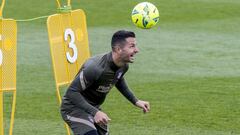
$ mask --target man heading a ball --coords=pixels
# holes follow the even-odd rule
[[[72,130],[75,135],[108,135],[109,131],[107,125],[110,120],[107,114],[101,111],[100,106],[104,101],[106,96],[114,85],[131,103],[140,108],[146,113],[150,110],[150,106],[148,102],[137,99],[128,87],[125,81],[124,76],[128,69],[128,63],[133,63],[135,55],[139,52],[139,50],[136,45],[136,40],[134,32],[122,30],[115,32],[112,38],[111,45],[112,51],[108,53],[92,57],[85,62],[72,82],[68,88],[62,100],[61,109],[61,113],[64,120],[69,126]]]

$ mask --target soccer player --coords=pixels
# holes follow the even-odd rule
[[[72,130],[75,135],[108,135],[109,131],[107,125],[111,119],[107,116],[107,114],[101,111],[100,106],[104,101],[107,94],[109,93],[110,89],[114,86],[133,104],[138,107],[142,109],[144,113],[149,112],[150,108],[149,102],[137,99],[128,87],[126,82],[123,76],[127,72],[128,68],[128,63],[133,63],[134,61],[135,54],[139,52],[137,46],[134,32],[122,30],[115,32],[112,38],[111,45],[112,51],[108,53],[92,57],[85,62],[72,82],[68,88],[62,100],[61,109],[61,113],[64,120],[69,126]]]

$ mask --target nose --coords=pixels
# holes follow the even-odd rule
[[[135,48],[135,53],[138,53],[140,51],[138,47]]]

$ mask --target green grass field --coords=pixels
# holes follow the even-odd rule
[[[123,29],[127,29],[136,32],[138,44],[140,51],[134,64],[130,65],[130,70],[126,76],[129,85],[139,98],[150,101],[151,105],[151,112],[145,115],[121,96],[118,91],[114,88],[108,97],[103,107],[104,111],[111,117],[110,130],[112,135],[240,135],[240,52],[239,54],[240,47],[239,30],[240,22],[240,1],[236,0],[148,0],[157,6],[160,12],[160,21],[157,26],[149,30],[144,30],[134,27],[131,21],[130,15],[132,8],[141,0],[124,0],[120,1],[116,0],[72,0],[72,5],[74,9],[80,8],[84,9],[87,15],[88,29],[91,54],[94,55],[108,51],[110,51],[110,40],[112,35],[116,30]],[[65,130],[59,112],[55,91],[55,86],[51,63],[46,24],[46,19],[29,22],[18,22],[18,49],[17,82],[17,104],[14,129],[14,135],[65,135]],[[44,15],[54,14],[56,10],[56,5],[54,0],[50,1],[44,0],[29,0],[25,2],[17,0],[7,0],[4,12],[4,18],[26,19]]]

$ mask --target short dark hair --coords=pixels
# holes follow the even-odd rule
[[[118,30],[120,31],[115,32],[112,37],[111,43],[112,51],[119,42],[120,45],[122,44],[120,43],[127,41],[124,39],[131,37],[135,38],[135,33],[131,31],[122,30]],[[119,46],[121,47],[123,46],[121,46]]]

